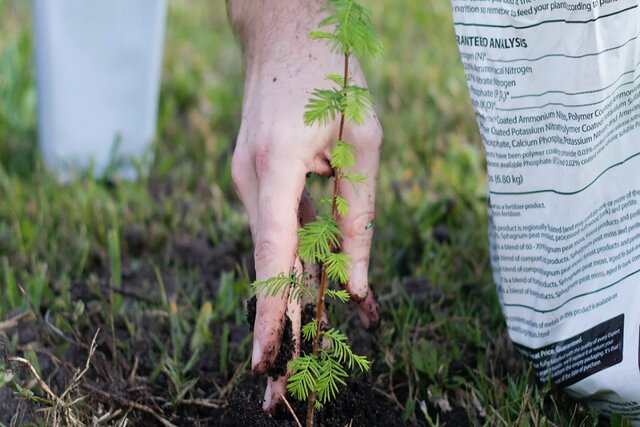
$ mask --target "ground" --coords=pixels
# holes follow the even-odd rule
[[[29,1],[0,0],[0,341],[4,360],[0,362],[0,425],[50,425],[56,418],[61,424],[130,425],[295,425],[287,409],[272,419],[259,409],[264,381],[248,372],[251,337],[244,309],[253,275],[251,243],[245,216],[230,181],[230,160],[239,123],[242,85],[240,52],[227,25],[223,0],[171,0],[167,31],[155,156],[150,172],[134,182],[84,176],[63,185],[43,169],[36,147],[36,108]],[[370,278],[382,305],[382,325],[375,333],[363,331],[350,307],[329,307],[331,321],[349,335],[353,348],[373,360],[372,373],[352,379],[337,401],[319,414],[320,425],[523,426],[610,425],[587,408],[546,385],[536,384],[526,365],[508,340],[492,282],[487,250],[486,181],[483,153],[453,35],[450,6],[447,0],[394,2],[366,0],[388,48],[385,57],[364,64],[385,131]],[[308,186],[315,195],[327,187],[325,179],[311,178]],[[303,404],[291,401],[294,411],[303,419]]]

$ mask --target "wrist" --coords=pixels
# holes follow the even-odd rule
[[[303,44],[308,43],[307,34],[316,28],[322,17],[320,12],[325,3],[321,0],[227,0],[227,10],[229,21],[236,34],[240,40],[245,58],[247,62],[256,57],[270,57],[282,53],[286,53],[289,49],[296,50]]]

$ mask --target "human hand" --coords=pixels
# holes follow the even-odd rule
[[[328,72],[342,73],[343,57],[330,51],[325,43],[310,40],[307,35],[314,28],[321,17],[317,9],[319,3],[302,1],[299,8],[285,6],[276,1],[267,6],[262,2],[253,3],[244,13],[257,13],[265,18],[258,22],[247,18],[237,25],[244,43],[246,68],[242,121],[232,162],[232,176],[238,194],[247,211],[255,250],[256,280],[263,280],[294,269],[301,271],[303,267],[297,255],[297,230],[301,224],[314,219],[315,209],[309,197],[303,194],[307,174],[331,175],[330,150],[338,134],[338,121],[325,126],[305,126],[302,118],[311,90],[331,85],[323,79]],[[378,306],[368,283],[368,268],[375,203],[375,190],[382,133],[377,118],[371,115],[362,126],[346,125],[343,138],[356,148],[356,164],[350,172],[366,175],[366,181],[355,190],[345,179],[339,185],[338,191],[350,204],[349,214],[341,219],[343,236],[341,248],[352,260],[347,288],[360,318],[367,328],[379,323]],[[271,369],[278,354],[285,324],[285,314],[290,319],[294,342],[293,358],[299,353],[301,308],[299,303],[282,296],[269,297],[258,295],[254,333],[252,368],[254,373],[270,373],[264,403],[265,409],[273,409],[281,395],[286,394],[286,374],[275,378]],[[367,86],[357,61],[352,61],[350,74],[358,86]],[[269,25],[263,28],[264,19],[270,19]],[[304,266],[308,270],[318,267]],[[318,277],[317,271],[310,276]]]

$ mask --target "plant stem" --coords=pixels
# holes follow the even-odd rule
[[[312,353],[314,357],[318,356],[320,344],[321,326],[322,319],[324,315],[325,299],[328,284],[326,268],[322,268],[321,283],[316,306],[316,333],[313,339],[312,348]],[[337,210],[337,200],[339,184],[341,177],[341,171],[339,168],[335,173],[332,204],[332,218],[337,221],[339,216]],[[314,421],[314,410],[316,398],[316,392],[311,392],[308,399],[306,423],[306,427],[313,427]],[[345,52],[344,59],[343,90],[348,86],[349,61],[349,54]],[[344,112],[341,113],[338,140],[342,140],[344,131],[345,117]]]

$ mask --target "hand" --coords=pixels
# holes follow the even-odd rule
[[[342,73],[343,57],[332,52],[324,42],[308,39],[308,32],[315,28],[321,16],[317,10],[318,2],[306,2],[299,8],[280,6],[277,0],[267,6],[258,1],[249,10],[271,20],[264,28],[253,20],[250,28],[245,20],[236,24],[244,43],[246,67],[242,121],[232,162],[232,176],[238,194],[247,211],[255,250],[256,280],[263,280],[295,268],[300,272],[303,267],[297,255],[297,228],[315,217],[315,210],[309,197],[303,195],[307,173],[331,175],[330,150],[338,134],[338,120],[326,126],[305,127],[302,116],[312,89],[331,86],[324,78],[328,72]],[[362,126],[346,125],[343,139],[356,148],[356,164],[350,172],[366,175],[366,181],[355,189],[343,179],[337,191],[350,202],[349,216],[341,219],[343,236],[342,249],[352,260],[348,290],[363,324],[368,327],[379,323],[378,306],[368,283],[368,266],[374,216],[375,192],[382,132],[377,118],[371,115]],[[280,297],[259,297],[257,302],[252,361],[252,368],[255,373],[268,373],[278,354],[286,316],[290,319],[295,342],[294,357],[299,353],[301,305]],[[269,377],[264,403],[265,409],[273,409],[282,394],[286,394],[286,374],[277,378]],[[350,74],[358,85],[367,86],[357,61],[352,60]]]

